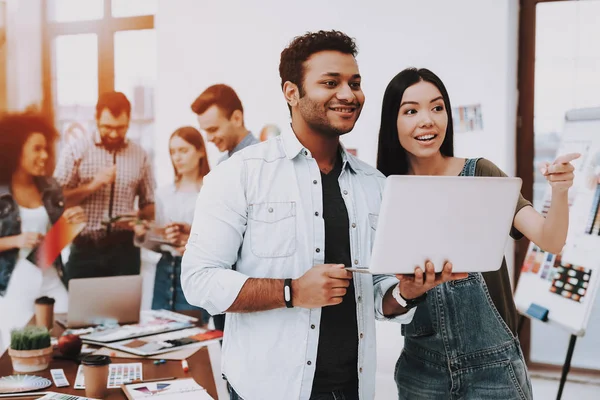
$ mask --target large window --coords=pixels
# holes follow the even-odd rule
[[[114,90],[123,91],[132,104],[131,126],[127,137],[140,144],[151,154],[153,150],[154,126],[154,91],[156,76],[156,40],[154,28],[154,17],[158,0],[47,0],[46,5],[46,20],[44,50],[44,107],[48,113],[54,116],[55,123],[61,135],[61,143],[82,135],[92,135],[95,130],[95,105],[99,93]]]

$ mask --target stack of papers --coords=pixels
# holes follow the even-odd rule
[[[161,334],[103,344],[107,347],[141,356],[150,356],[179,350],[190,347],[201,347],[220,340],[223,336],[223,332],[219,330],[206,330],[198,327]]]
[[[118,326],[103,327],[99,327],[92,332],[81,336],[82,341],[89,344],[102,345],[112,342],[175,331],[193,327],[197,319],[173,312],[165,310],[145,310],[141,312],[140,322],[136,324]]]
[[[201,400],[214,400],[203,387],[199,385],[191,378],[170,380],[123,385],[122,389],[129,400],[149,398],[158,398],[161,400],[184,400],[188,399]]]

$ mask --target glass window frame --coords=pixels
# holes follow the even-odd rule
[[[49,15],[48,2],[44,2],[46,9],[44,10],[43,27],[42,54],[43,93],[42,108],[43,113],[48,116],[54,116],[54,102],[56,89],[53,84],[52,76],[53,60],[52,48],[54,40],[57,36],[73,34],[92,33],[98,34],[98,93],[101,93],[114,90],[115,79],[114,44],[115,33],[120,31],[154,29],[154,15],[123,17],[112,17],[112,0],[104,0],[104,15],[103,19],[68,22],[53,22],[48,20],[47,16]]]

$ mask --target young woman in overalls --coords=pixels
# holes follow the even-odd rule
[[[532,388],[517,335],[517,314],[506,264],[504,259],[499,270],[485,273],[470,273],[467,278],[442,284],[430,290],[424,302],[418,305],[412,323],[402,326],[406,343],[394,370],[400,399],[416,400],[421,399],[485,399],[489,400],[532,399]],[[453,157],[453,125],[449,97],[442,81],[429,70],[409,68],[402,71],[391,80],[384,95],[378,150],[377,167],[385,176],[402,174],[453,176],[507,176],[487,159],[468,159]],[[552,187],[552,202],[546,218],[533,209],[530,202],[521,197],[516,208],[511,236],[517,240],[524,235],[540,247],[552,253],[560,253],[566,240],[568,225],[568,189],[572,186],[574,167],[569,163],[580,155],[570,154],[558,158],[554,163],[546,165],[541,169]],[[413,279],[418,282],[423,282],[423,271],[417,267],[414,276],[399,276],[399,279]]]

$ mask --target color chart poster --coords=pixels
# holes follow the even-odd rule
[[[582,334],[585,330],[594,302],[600,277],[600,188],[598,183],[600,178],[600,120],[588,120],[584,121],[567,121],[558,155],[576,152],[582,156],[573,162],[575,169],[575,178],[573,187],[569,190],[569,229],[566,244],[561,254],[552,254],[544,251],[531,242],[521,269],[521,273],[515,294],[515,301],[520,312],[524,314],[532,303],[549,309],[548,319],[561,325],[574,334]],[[540,213],[547,215],[551,202],[551,189],[549,184]]]

